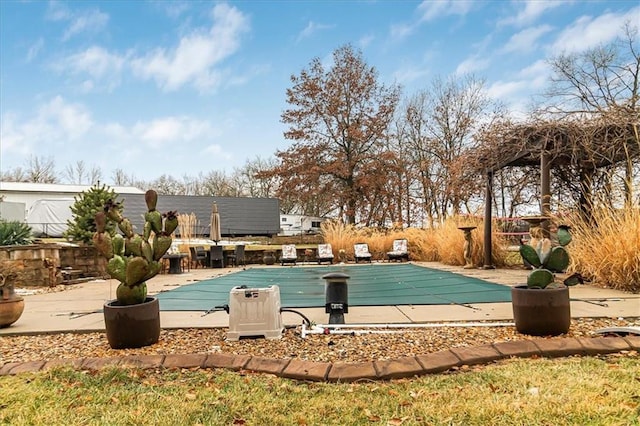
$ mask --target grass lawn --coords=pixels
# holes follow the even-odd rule
[[[350,425],[427,425],[450,424],[473,425],[640,425],[640,358],[635,354],[623,354],[604,358],[589,357],[558,359],[514,359],[487,366],[466,368],[454,373],[385,382],[365,382],[341,384],[297,382],[266,375],[215,370],[147,371],[128,369],[111,369],[95,372],[60,369],[49,372],[0,377],[0,423],[13,425],[34,424],[41,425]]]

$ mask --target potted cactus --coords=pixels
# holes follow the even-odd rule
[[[104,304],[104,315],[107,338],[111,347],[115,349],[141,347],[157,343],[160,332],[159,302],[157,298],[147,296],[147,281],[159,273],[162,257],[172,245],[171,235],[178,225],[176,213],[171,211],[163,215],[156,210],[158,196],[154,190],[148,190],[145,195],[148,211],[145,215],[143,235],[134,234],[130,220],[122,216],[122,205],[111,200],[106,203],[103,210],[95,215],[96,231],[93,237],[93,242],[100,254],[108,259],[107,271],[110,276],[120,282],[116,292],[117,299]],[[114,221],[122,234],[112,235],[106,231],[108,221]]]
[[[570,228],[565,225],[559,225],[557,233],[558,245],[552,246],[551,240],[543,235],[533,237],[532,241],[533,245],[521,242],[519,250],[525,264],[529,265],[534,268],[527,279],[527,284],[511,288],[513,314],[517,331],[524,334],[541,336],[548,335],[552,336],[567,333],[570,327],[571,317],[569,291],[567,287],[582,283],[582,277],[578,274],[572,274],[561,282],[557,281],[554,273],[560,273],[565,272],[569,264],[570,258],[565,246],[571,242]]]

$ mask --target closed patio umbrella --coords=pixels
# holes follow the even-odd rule
[[[218,207],[216,203],[213,203],[211,216],[210,231],[210,239],[214,241],[217,244],[221,239],[220,220],[220,216],[218,211]]]

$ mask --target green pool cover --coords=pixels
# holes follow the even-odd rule
[[[273,285],[279,285],[282,308],[325,307],[325,280],[321,277],[327,273],[340,272],[349,275],[348,284],[348,306],[427,305],[462,304],[497,302],[511,302],[509,287],[449,272],[427,268],[410,264],[368,264],[366,265],[299,266],[275,268],[253,268],[184,286],[158,294],[161,311],[206,311],[229,303],[229,293],[233,287],[245,285],[249,288],[263,288]]]

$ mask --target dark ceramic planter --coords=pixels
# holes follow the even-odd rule
[[[537,336],[555,336],[569,332],[571,319],[569,289],[565,287],[549,289],[538,289],[525,286],[515,286],[511,290],[513,314],[516,328],[519,333]]]
[[[159,302],[157,298],[151,297],[147,297],[143,303],[132,305],[122,305],[116,300],[105,303],[104,308],[104,315],[107,339],[111,347],[114,349],[137,348],[151,345],[158,342],[160,333],[160,321]]]
[[[0,328],[4,328],[9,326],[16,322],[20,317],[24,310],[25,304],[23,298],[19,296],[14,296],[7,299],[0,298]]]
[[[264,253],[263,260],[264,264],[269,265],[273,265],[275,262],[275,255],[273,251],[265,251]]]

